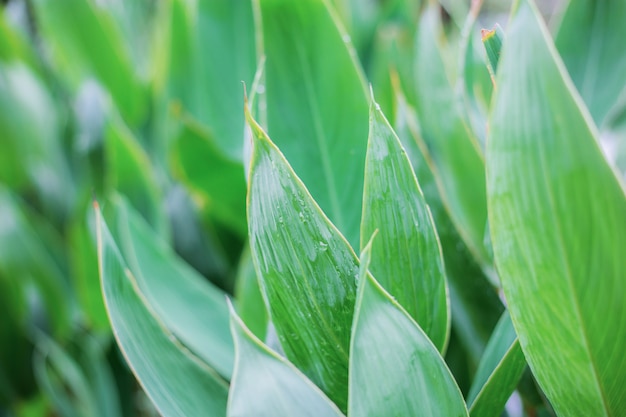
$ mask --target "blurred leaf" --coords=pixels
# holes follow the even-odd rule
[[[358,247],[367,133],[368,106],[363,78],[348,36],[337,27],[337,18],[325,0],[257,0],[260,4],[266,60],[265,64],[268,132],[282,151],[319,205],[352,245]]]
[[[110,13],[94,0],[34,0],[34,5],[37,23],[56,66],[61,74],[68,79],[76,88],[85,77],[94,76],[103,84],[110,93],[116,105],[128,123],[133,127],[137,126],[142,119],[146,110],[147,99],[144,88],[135,71],[130,53],[120,30]]]
[[[124,264],[122,257],[101,217],[97,208],[99,266],[106,305],[117,342],[133,372],[163,417],[204,415],[225,416],[228,386],[216,373],[187,351],[177,340],[154,316],[142,296],[131,272]]]
[[[331,401],[311,381],[289,362],[265,346],[245,325],[231,308],[231,329],[236,348],[236,362],[232,388],[229,394],[228,411],[228,417],[241,417],[308,416],[312,417],[339,416],[343,415]]]
[[[119,240],[124,258],[148,303],[164,326],[191,350],[226,379],[230,379],[234,360],[234,349],[228,326],[229,321],[225,294],[210,283],[177,257],[172,251],[122,199],[115,200],[116,236]]]
[[[10,23],[4,8],[0,8],[0,61],[9,62],[16,60],[27,64],[34,69],[38,67],[34,52],[22,33],[18,30]]]
[[[416,108],[429,156],[433,163],[433,170],[442,199],[456,227],[466,244],[482,266],[488,270],[491,268],[490,251],[484,240],[487,227],[487,216],[484,163],[477,139],[466,124],[447,76],[442,58],[442,48],[437,43],[436,39],[441,33],[438,8],[431,6],[423,14],[418,28],[416,61],[417,65],[415,73],[417,91]]]
[[[528,1],[522,1],[515,11],[509,27],[500,62],[497,80],[498,89],[493,105],[488,153],[488,173],[489,205],[496,259],[513,321],[528,362],[541,387],[559,415],[577,416],[600,415],[620,415],[626,407],[626,397],[622,388],[626,382],[626,364],[622,353],[626,348],[626,328],[622,323],[626,313],[623,295],[626,291],[626,264],[622,249],[626,246],[626,199],[623,186],[605,160],[599,147],[596,128],[571,83],[539,14]]]
[[[348,353],[355,294],[355,278],[358,272],[358,261],[349,244],[323,213],[277,148],[247,112],[248,119],[254,138],[248,197],[248,219],[250,244],[253,258],[270,314],[286,356],[315,383],[345,412],[347,402],[348,380]]]
[[[246,183],[244,175],[244,169],[241,163],[224,154],[219,148],[213,136],[197,122],[186,116],[181,118],[182,126],[179,134],[173,146],[172,155],[173,170],[190,189],[194,198],[205,211],[226,224],[242,236],[246,235],[247,229],[245,209]]]
[[[397,137],[373,97],[370,112],[370,128],[365,170],[362,223],[361,228],[361,247],[365,246],[367,237],[378,229],[380,235],[372,244],[374,250],[371,271],[380,277],[380,283],[407,311],[421,326],[440,352],[444,351],[447,342],[450,323],[447,287],[441,249],[433,220],[406,153]]]
[[[432,170],[432,162],[426,158],[427,153],[422,150],[427,148],[422,139],[414,110],[409,106],[399,86],[395,83],[396,112],[394,128],[410,160],[432,214],[440,241],[444,258],[450,296],[452,324],[469,355],[475,367],[478,363],[491,333],[503,310],[503,307],[497,295],[459,235],[443,205]]]
[[[168,16],[170,20],[166,25],[170,32],[167,47],[162,49],[162,64],[167,68],[166,89],[169,98],[180,102],[183,108],[202,124],[208,127],[215,142],[228,159],[241,162],[244,129],[242,80],[250,86],[256,69],[255,32],[251,0],[168,0]]]
[[[626,85],[626,53],[624,49],[624,39],[626,39],[626,27],[624,23],[626,16],[626,2],[619,0],[578,0],[569,2],[555,37],[556,46],[571,77],[587,106],[596,124],[602,126],[606,116]]]
[[[241,319],[252,333],[261,340],[265,340],[269,319],[267,309],[265,305],[249,247],[247,246],[241,257],[238,269],[235,292],[235,299],[237,308]]]
[[[109,187],[125,195],[133,206],[137,210],[143,215],[159,235],[165,235],[167,226],[165,216],[162,210],[160,188],[157,182],[154,171],[148,156],[130,131],[121,120],[112,117],[107,126],[105,136],[105,144],[108,167],[106,172],[109,178]]]
[[[470,408],[470,415],[477,417],[498,417],[502,415],[506,403],[518,384],[526,367],[526,362],[508,311],[505,311],[497,325],[488,344],[480,363],[467,398],[467,403]]]
[[[462,396],[452,376],[437,349],[418,325],[409,315],[374,279],[367,271],[371,254],[371,242],[362,252],[358,291],[350,350],[350,383],[349,414],[355,416],[444,416],[448,417],[468,415]]]

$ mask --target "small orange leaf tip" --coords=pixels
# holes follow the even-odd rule
[[[483,42],[495,35],[496,31],[495,27],[494,29],[490,30],[486,29],[481,29],[481,38]]]

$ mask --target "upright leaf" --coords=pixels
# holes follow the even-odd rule
[[[346,409],[348,385],[348,352],[356,288],[355,278],[358,273],[358,261],[349,244],[323,213],[277,148],[248,113],[248,119],[253,135],[253,151],[250,171],[248,201],[248,214],[249,236],[253,259],[272,321],[287,357],[329,396],[342,410]]]
[[[268,133],[275,141],[322,209],[354,247],[358,247],[363,185],[362,177],[366,149],[368,106],[363,79],[348,37],[338,26],[338,20],[325,0],[257,0],[260,5],[266,60],[265,65]]]
[[[624,39],[626,39],[626,2],[619,0],[578,0],[569,2],[555,38],[556,46],[571,77],[586,104],[597,125],[602,126],[605,118],[626,86],[626,53],[624,49]]]
[[[374,279],[367,271],[372,245],[367,245],[361,256],[361,267],[359,275],[359,285],[350,350],[350,380],[349,415],[374,417],[381,416],[467,416],[468,412],[460,392],[441,355],[419,326],[407,313]]]
[[[99,264],[103,291],[109,316],[117,342],[134,374],[163,417],[184,417],[205,415],[225,416],[228,386],[215,372],[202,363],[177,342],[173,335],[166,330],[151,312],[138,289],[131,272],[126,266],[118,249],[100,215],[97,210]]]
[[[363,212],[361,223],[361,247],[365,246],[367,237],[378,229],[380,235],[373,243],[373,256],[371,272],[380,277],[380,283],[407,311],[421,326],[439,350],[443,351],[447,341],[450,322],[446,280],[440,245],[433,220],[406,153],[399,140],[377,104],[372,97],[370,112],[370,128],[364,179]]]
[[[490,251],[484,240],[487,228],[487,208],[483,158],[477,139],[467,125],[447,75],[442,55],[442,47],[437,44],[437,37],[441,32],[438,7],[431,6],[423,13],[418,29],[416,45],[416,68],[415,72],[417,93],[416,106],[425,143],[436,170],[435,174],[441,195],[452,220],[469,248],[485,269],[490,269]]]
[[[224,294],[177,257],[167,245],[122,201],[118,200],[115,208],[117,219],[116,229],[123,255],[141,290],[160,321],[190,349],[224,377],[230,379],[234,358],[233,345],[228,326],[228,311]]]
[[[626,348],[626,304],[622,301],[626,288],[626,260],[622,251],[626,244],[626,199],[623,186],[605,160],[599,147],[596,127],[571,82],[537,10],[528,0],[515,7],[498,67],[497,90],[492,111],[488,144],[488,180],[490,217],[496,260],[514,324],[527,360],[541,387],[559,415],[578,416],[618,416],[626,409],[626,364],[623,353]]]
[[[231,307],[231,329],[236,348],[236,362],[232,385],[229,395],[228,412],[228,417],[264,417],[287,416],[320,417],[339,417],[344,416],[335,405],[311,381],[289,362],[271,350],[253,335]]]

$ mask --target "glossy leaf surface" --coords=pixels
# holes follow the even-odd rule
[[[123,201],[118,201],[115,207],[117,219],[117,234],[124,257],[146,299],[164,325],[190,349],[224,377],[230,379],[234,358],[233,346],[228,326],[228,312],[225,294],[210,283],[176,256],[172,251],[148,226],[137,214],[133,213]]]
[[[489,250],[484,241],[487,222],[487,207],[483,157],[477,139],[467,125],[448,80],[440,46],[436,42],[441,30],[437,8],[431,5],[422,15],[417,35],[416,46],[416,86],[418,93],[416,103],[416,107],[424,140],[435,168],[435,175],[440,193],[451,218],[467,245],[482,265],[487,267],[491,263]]]
[[[339,417],[343,415],[332,401],[302,373],[289,362],[271,350],[265,345],[248,329],[235,312],[231,308],[231,329],[236,348],[236,361],[233,379],[229,395],[228,412],[228,417],[269,417],[280,416]]]
[[[359,275],[359,285],[350,350],[350,380],[349,415],[377,417],[390,416],[467,416],[468,412],[460,392],[442,357],[427,336],[407,313],[374,279],[367,271],[370,255],[371,246],[366,246],[361,256],[361,267]]]
[[[514,329],[509,313],[505,312],[496,326],[479,365],[467,398],[467,403],[470,408],[470,415],[476,417],[497,417],[501,415],[507,401],[515,389],[526,366],[526,362]]]
[[[325,0],[257,0],[260,5],[266,62],[265,67],[268,132],[325,213],[345,236],[354,248],[358,247],[363,185],[363,176],[367,137],[368,104],[363,79],[348,37],[337,27],[337,19]]]
[[[101,278],[106,305],[117,342],[134,374],[163,417],[214,416],[225,416],[228,386],[217,374],[183,348],[171,333],[167,332],[151,312],[140,293],[131,272],[126,266],[121,255],[100,215],[97,210],[99,262]]]
[[[496,259],[511,314],[523,351],[538,382],[559,415],[578,416],[618,416],[626,409],[626,396],[623,389],[626,379],[626,364],[623,353],[626,348],[626,304],[622,301],[626,288],[626,258],[622,255],[626,242],[626,199],[623,186],[605,160],[597,142],[597,131],[589,114],[575,90],[536,9],[527,1],[521,1],[509,26],[499,65],[496,97],[493,104],[488,145],[488,180],[490,217]]]
[[[361,227],[361,247],[365,246],[367,237],[378,229],[379,233],[373,244],[372,263],[370,269],[382,285],[407,311],[420,325],[439,350],[443,351],[449,331],[449,311],[444,264],[438,239],[433,220],[406,153],[398,138],[377,104],[372,100],[370,115],[370,128],[365,171],[362,220]]]
[[[358,273],[358,260],[348,243],[322,212],[280,152],[250,116],[248,120],[253,134],[253,151],[250,172],[248,202],[249,239],[254,262],[268,308],[281,344],[288,358],[327,394],[343,411],[346,407],[348,386],[348,358],[350,334],[356,289],[356,277]]]
[[[556,47],[575,85],[586,104],[597,125],[602,126],[603,122],[622,91],[626,88],[626,53],[624,49],[624,39],[626,39],[626,2],[619,0],[596,1],[592,0],[569,1],[555,38]]]

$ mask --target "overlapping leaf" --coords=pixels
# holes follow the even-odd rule
[[[249,179],[248,212],[249,237],[253,258],[270,314],[283,348],[288,358],[321,388],[345,412],[348,386],[348,351],[356,288],[355,278],[358,273],[358,261],[349,244],[325,216],[277,148],[248,113],[248,119],[253,135],[253,149]]]
[[[438,238],[430,211],[423,196],[405,150],[377,104],[372,99],[370,114],[370,130],[366,161],[361,232],[361,247],[366,244],[366,239],[377,229],[380,235],[373,243],[373,250],[371,270],[378,277],[381,284],[407,311],[417,321],[439,350],[443,351],[447,341],[449,326],[449,309],[444,266]]]
[[[513,321],[526,357],[535,377],[558,414],[573,416],[617,416],[626,408],[626,398],[623,387],[626,382],[626,364],[623,353],[626,348],[626,304],[622,301],[626,288],[626,258],[622,255],[626,242],[626,199],[623,186],[604,158],[597,142],[597,129],[573,86],[535,7],[526,0],[515,7],[498,67],[496,98],[493,103],[488,144],[488,180],[490,217],[496,259]]]

